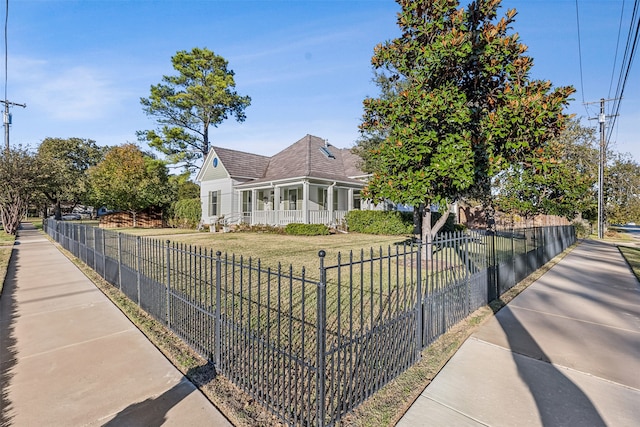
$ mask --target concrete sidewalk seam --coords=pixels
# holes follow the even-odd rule
[[[484,426],[490,427],[491,426],[487,424],[482,421],[475,418],[466,413],[460,411],[442,402],[437,400],[430,396],[426,396],[421,394],[421,396],[435,403],[436,404],[446,408],[466,418]]]
[[[36,313],[28,314],[21,314],[20,317],[24,319],[32,318],[50,314],[74,310],[94,307],[100,304],[110,304],[111,302],[107,300],[103,301],[98,301],[94,302],[75,305],[58,309],[54,309],[47,311],[41,311]],[[9,323],[13,320],[9,319],[7,320],[0,320],[0,324],[5,323]]]
[[[580,323],[588,324],[592,325],[601,326],[606,328],[629,332],[640,335],[640,331],[623,328],[609,325],[601,323],[594,322],[586,320],[582,320],[572,317],[564,316],[544,311],[531,309],[515,305],[510,305],[510,308],[514,309],[523,310],[534,313],[539,313],[548,316],[568,320],[574,321]]]
[[[30,355],[24,356],[19,358],[19,360],[26,360],[37,357],[53,353],[57,351],[63,350],[79,346],[98,341],[116,336],[127,333],[137,331],[136,327],[123,330],[115,332],[88,340],[81,341],[66,345],[57,347],[43,352],[35,353]]]

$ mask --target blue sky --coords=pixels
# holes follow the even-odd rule
[[[137,141],[135,131],[155,128],[154,120],[143,113],[138,99],[148,96],[150,86],[159,83],[163,75],[174,74],[169,58],[177,51],[204,46],[225,57],[236,74],[236,91],[253,99],[244,124],[228,120],[209,133],[214,145],[267,155],[273,155],[308,133],[325,138],[338,147],[351,147],[357,138],[364,97],[376,95],[370,63],[374,45],[397,36],[396,14],[400,7],[393,0],[103,0],[9,0],[9,29],[8,100],[28,104],[26,109],[14,107],[11,143],[35,147],[46,137],[77,137],[95,139],[99,145],[113,145]],[[584,79],[581,85],[575,0],[504,0],[502,10],[514,7],[519,11],[514,27],[534,59],[533,77],[552,81],[555,86],[572,85],[578,90],[568,111],[579,116],[596,115],[598,105],[586,107],[582,103],[608,98],[623,0],[579,0],[583,73]],[[612,137],[615,151],[630,152],[640,162],[640,138],[637,125],[640,121],[640,64],[634,64]],[[632,4],[626,0],[621,39],[626,40]],[[617,69],[614,76],[613,94],[618,77]],[[584,122],[596,126],[597,121]]]

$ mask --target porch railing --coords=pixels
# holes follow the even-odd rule
[[[284,226],[291,223],[305,223],[304,211],[300,210],[277,210],[273,211],[265,211],[243,212],[243,222],[255,225],[260,224],[278,226]],[[339,225],[343,221],[347,211],[343,210],[327,211],[329,210],[314,210],[308,212],[308,222],[312,224]]]

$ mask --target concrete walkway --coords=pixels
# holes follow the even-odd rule
[[[190,426],[227,426],[231,425],[221,414],[147,339],[57,248],[30,224],[23,224],[16,242],[0,302],[0,426],[157,426],[161,425]]]
[[[640,289],[637,281],[615,246],[599,242],[587,241],[582,243],[559,263],[499,312],[466,341],[399,422],[400,426],[640,426]]]

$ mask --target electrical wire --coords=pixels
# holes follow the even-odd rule
[[[623,19],[625,6],[625,1],[623,0],[619,22],[618,35],[617,34],[616,48],[614,56],[613,69],[612,67],[611,79],[607,98],[611,98],[611,92],[613,85],[614,77],[616,69],[618,53],[622,28]]]
[[[586,102],[585,103],[584,86],[582,58],[581,39],[580,24],[579,13],[578,0],[575,0],[576,10],[577,36],[578,34],[578,50],[579,60],[580,80],[581,92],[583,107],[584,105],[588,118],[589,113]]]
[[[632,64],[634,60],[640,34],[640,17],[638,17],[640,0],[635,0],[631,19],[630,26],[622,62],[615,95],[613,108],[612,121],[607,133],[606,141],[609,142],[619,113],[621,101],[623,97]]]

